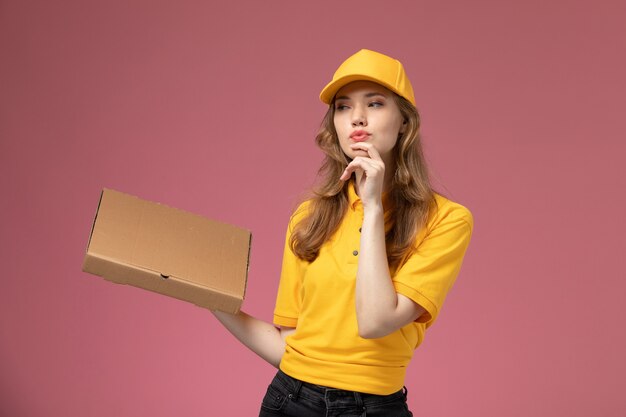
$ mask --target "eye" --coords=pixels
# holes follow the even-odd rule
[[[340,103],[335,105],[335,109],[336,111],[340,111],[344,110],[348,108],[349,107],[345,104]]]
[[[385,104],[380,101],[374,101],[369,103],[369,107],[380,107],[385,106],[383,105]]]

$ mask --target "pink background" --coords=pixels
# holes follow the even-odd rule
[[[474,211],[476,229],[462,272],[438,321],[417,351],[408,373],[409,404],[416,416],[626,416],[624,304],[625,281],[625,137],[622,130],[626,103],[626,7],[622,1],[365,1],[299,2],[283,0],[234,2],[176,1],[64,1],[4,0],[0,2],[0,237],[3,277],[0,293],[0,415],[13,417],[146,416],[254,416],[274,370],[235,341],[205,309],[131,287],[115,285],[80,270],[100,190],[109,187],[252,229],[254,241],[245,311],[271,320],[286,222],[301,193],[311,184],[321,158],[312,140],[325,109],[316,97],[342,59],[366,46],[402,59],[414,84],[428,157],[439,189]]]

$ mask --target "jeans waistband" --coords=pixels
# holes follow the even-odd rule
[[[295,391],[295,395],[297,396],[303,386],[304,387],[319,394],[323,397],[329,392],[331,392],[337,395],[354,396],[356,393],[364,401],[372,399],[403,397],[406,401],[407,394],[407,390],[405,386],[400,390],[394,393],[387,395],[383,395],[371,394],[334,388],[315,384],[299,380],[288,375],[278,369],[277,377],[284,383]]]

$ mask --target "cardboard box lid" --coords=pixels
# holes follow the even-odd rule
[[[213,304],[219,309],[238,311],[239,305],[233,307],[232,302],[224,308],[224,303],[209,301],[220,297],[242,301],[245,295],[251,239],[250,231],[157,203],[148,201],[110,189],[103,189],[86,254],[83,270],[99,275],[116,282],[135,285],[211,308]],[[173,281],[169,288],[165,283],[141,285],[145,278],[135,279],[133,270],[148,272]],[[126,268],[116,268],[90,267],[90,259]],[[207,293],[204,301],[201,293]]]

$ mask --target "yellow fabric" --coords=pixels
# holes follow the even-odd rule
[[[397,60],[381,53],[365,49],[362,49],[346,59],[334,73],[332,81],[326,85],[320,94],[321,101],[327,104],[330,104],[337,92],[344,86],[353,81],[366,80],[372,81],[382,85],[408,100],[414,105],[416,104],[412,86],[405,72],[403,65]]]
[[[363,339],[358,335],[355,306],[355,286],[363,208],[360,200],[351,186],[349,193],[350,206],[337,233],[322,246],[318,258],[310,264],[296,257],[289,248],[290,231],[306,212],[309,204],[303,203],[293,215],[287,234],[281,277],[274,314],[274,323],[279,326],[296,327],[296,331],[286,339],[287,347],[280,365],[281,370],[293,377],[312,383],[342,389],[384,395],[397,391],[403,387],[407,367],[415,349],[423,341],[425,329],[434,323],[449,290],[457,277],[471,235],[473,220],[470,212],[464,207],[436,194],[438,208],[416,240],[417,251],[391,276],[397,292],[412,299],[427,310],[418,320],[387,336],[375,339]]]

